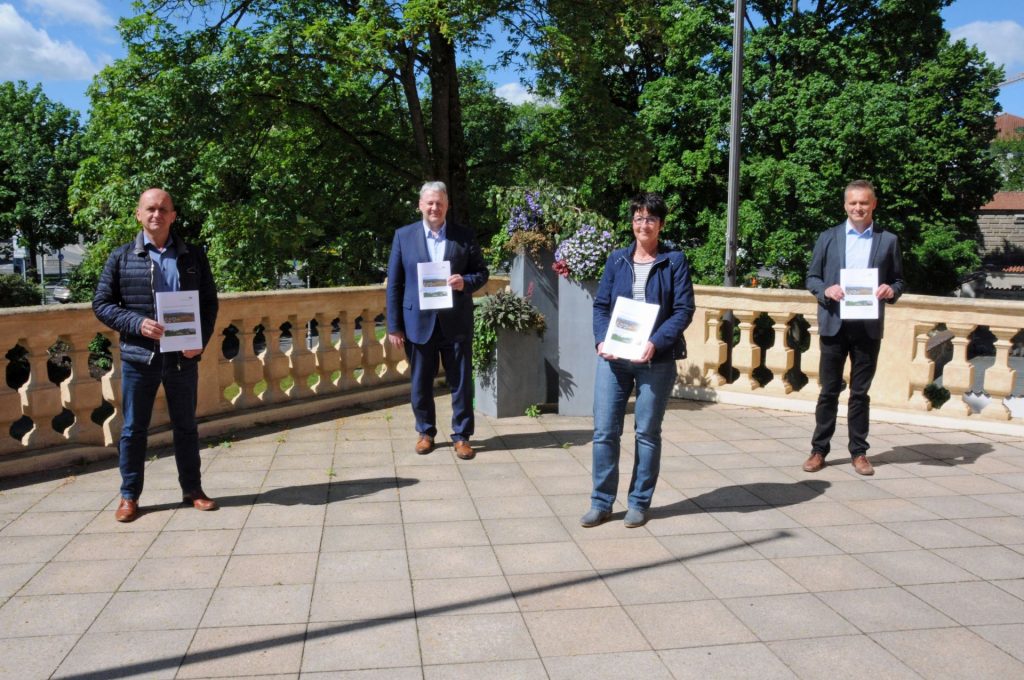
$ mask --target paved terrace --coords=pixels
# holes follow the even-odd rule
[[[447,445],[428,456],[415,456],[408,404],[389,403],[236,434],[232,440],[206,442],[205,487],[225,506],[215,514],[180,508],[173,459],[163,450],[148,465],[144,516],[129,526],[113,522],[119,475],[111,463],[0,483],[0,678],[343,678],[347,679],[720,678],[1008,678],[1024,676],[1024,439],[876,423],[872,430],[874,478],[858,478],[842,455],[816,476],[800,471],[813,418],[807,415],[674,400],[666,417],[663,469],[650,524],[627,531],[620,518],[586,531],[576,521],[588,507],[590,419],[557,416],[479,421],[477,460],[458,462]]]

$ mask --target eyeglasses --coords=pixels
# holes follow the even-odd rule
[[[643,224],[652,225],[657,224],[662,221],[660,218],[653,216],[646,216],[634,215],[631,221],[635,224]]]

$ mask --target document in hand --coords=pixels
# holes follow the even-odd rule
[[[844,293],[844,299],[840,301],[840,318],[845,320],[862,319],[879,319],[878,300],[875,295],[878,287],[878,268],[854,269],[845,269],[840,270],[840,285]]]
[[[623,359],[638,360],[642,356],[646,343],[649,339],[659,311],[658,305],[638,301],[620,296],[616,300],[604,342],[603,352]]]
[[[156,292],[156,300],[157,322],[164,327],[164,334],[160,341],[160,349],[162,353],[186,350],[203,349],[198,291],[179,291],[177,292]]]
[[[418,263],[417,268],[419,299],[420,309],[447,309],[453,307],[453,292],[451,286],[447,284],[450,273],[450,261],[441,261],[439,262],[424,262]]]

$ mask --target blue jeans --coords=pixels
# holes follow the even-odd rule
[[[129,361],[122,361],[122,398],[124,423],[119,444],[119,461],[122,480],[121,497],[138,501],[143,489],[148,430],[158,388],[163,384],[173,431],[173,440],[180,485],[183,492],[188,493],[201,489],[200,459],[196,418],[198,374],[198,362],[184,359],[178,353],[157,354],[150,365]]]
[[[624,360],[609,361],[598,356],[596,372],[594,405],[593,478],[592,507],[602,511],[611,511],[616,497],[619,475],[620,442],[627,403],[635,385],[637,395],[634,409],[635,431],[635,455],[627,507],[644,510],[650,507],[660,468],[662,421],[677,373],[675,361],[637,364]]]

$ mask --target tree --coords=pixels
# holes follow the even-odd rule
[[[272,287],[294,260],[303,264],[317,286],[381,281],[392,229],[415,214],[416,191],[423,179],[440,178],[449,184],[454,219],[484,219],[482,182],[496,182],[509,173],[511,112],[483,82],[479,65],[456,66],[457,49],[487,38],[482,24],[503,9],[498,1],[450,3],[443,8],[427,0],[400,3],[366,2],[154,2],[138,15],[120,24],[129,55],[103,70],[92,86],[93,111],[86,143],[90,155],[78,174],[73,194],[79,224],[95,226],[102,240],[85,267],[97,273],[104,253],[134,230],[129,206],[145,186],[164,185],[176,199],[182,232],[207,246],[219,283],[231,290]]]
[[[994,140],[989,148],[996,168],[1001,180],[1000,191],[1024,191],[1024,135],[1015,139]]]
[[[34,263],[41,249],[53,251],[78,240],[68,204],[68,191],[80,157],[80,131],[77,113],[46,97],[40,84],[30,89],[24,81],[15,82],[0,82],[0,238],[8,245],[15,234],[26,248],[29,262]]]
[[[748,280],[768,269],[771,285],[801,286],[816,235],[842,218],[842,186],[859,176],[875,181],[879,194],[878,222],[901,236],[912,291],[945,293],[954,288],[958,277],[978,266],[975,212],[991,195],[997,179],[986,151],[992,136],[999,71],[975,49],[949,40],[939,13],[949,0],[819,2],[795,13],[789,0],[750,0],[746,19],[739,270]],[[544,84],[559,96],[571,125],[564,128],[578,155],[602,160],[581,166],[583,185],[596,188],[592,195],[606,206],[642,188],[664,191],[672,209],[665,235],[686,244],[699,282],[721,283],[724,260],[732,2],[724,0],[601,0],[585,9],[571,0],[548,0],[551,26],[536,60]]]

